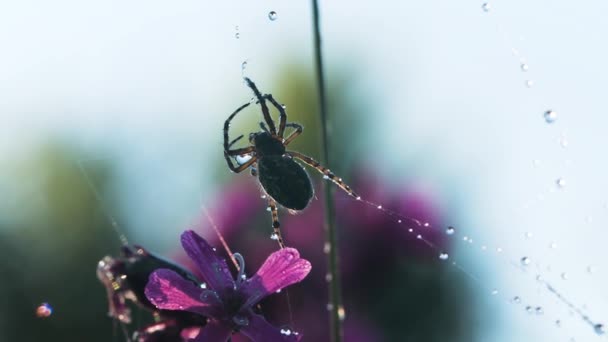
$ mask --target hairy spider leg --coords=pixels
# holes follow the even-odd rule
[[[281,249],[285,248],[284,240],[283,239],[280,230],[280,224],[278,216],[278,209],[275,200],[268,196],[268,201],[272,219],[272,225],[274,233],[273,240],[275,236]]]
[[[245,80],[247,84],[252,90],[257,99],[261,106],[264,119],[268,126],[271,134],[276,135],[276,128],[274,123],[271,118],[270,113],[264,98],[259,91],[254,83],[249,78],[245,77]]]
[[[301,160],[305,163],[311,166],[317,170],[333,182],[344,191],[356,199],[360,199],[359,195],[354,192],[347,184],[343,182],[341,178],[336,177],[334,173],[330,171],[330,169],[324,167],[318,162],[312,158],[298,152],[292,151],[285,152],[291,156]]]
[[[287,121],[287,115],[284,107],[277,102],[273,97],[272,94],[266,94],[265,97],[276,107],[279,112],[279,129],[276,135],[282,138],[283,138],[284,133]]]
[[[229,138],[229,133],[230,123],[235,116],[242,110],[250,105],[250,103],[246,103],[235,110],[226,120],[224,124],[224,130],[223,128],[224,138],[224,151],[228,151],[230,147]]]
[[[244,135],[240,135],[240,136],[234,139],[229,143],[228,148],[232,147],[234,144],[244,137]]]
[[[303,126],[297,123],[288,123],[287,122],[286,127],[290,127],[295,128],[288,137],[284,140],[283,144],[286,146],[298,136],[303,132]]]
[[[267,133],[271,133],[268,130],[268,129],[264,123],[265,122],[260,122],[259,124],[262,130]]]

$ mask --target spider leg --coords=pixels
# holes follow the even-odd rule
[[[265,122],[260,122],[259,124],[261,128],[264,132],[271,133],[268,130],[268,129],[264,123]]]
[[[287,115],[285,110],[283,106],[278,103],[273,97],[271,94],[266,94],[265,97],[276,107],[279,112],[279,129],[277,133],[278,136],[282,138],[283,137],[287,121]]]
[[[283,144],[286,146],[298,136],[302,133],[303,129],[303,126],[297,123],[288,123],[287,122],[286,127],[291,127],[296,129],[284,140]]]
[[[224,150],[228,150],[230,146],[229,139],[229,129],[231,120],[242,110],[250,105],[250,103],[246,103],[235,110],[227,119],[224,124],[223,133],[224,131]]]
[[[225,159],[231,171],[236,172],[234,173],[239,173],[241,172],[249,167],[257,161],[257,157],[256,156],[252,156],[252,158],[248,161],[243,164],[236,166],[234,164],[228,152],[226,150],[224,153]]]
[[[232,147],[234,144],[244,137],[244,135],[240,135],[240,136],[234,139],[228,144],[228,148]]]
[[[227,154],[231,156],[236,156],[246,154],[248,154],[255,151],[255,147],[254,146],[250,146],[248,147],[231,150],[225,150],[225,154]]]
[[[269,196],[269,207],[271,212],[272,220],[273,234],[272,239],[273,239],[277,240],[280,247],[282,250],[285,246],[284,241],[281,234],[280,229],[280,223],[278,217],[278,209],[275,200],[273,199]]]
[[[354,192],[347,184],[342,181],[342,178],[336,177],[334,173],[330,171],[330,169],[324,167],[318,162],[312,158],[298,152],[292,151],[288,151],[287,154],[299,159],[311,166],[321,173],[328,179],[335,183],[339,187],[351,196],[357,199],[360,199],[359,195]]]
[[[252,90],[261,106],[263,115],[266,122],[269,128],[271,134],[276,135],[276,128],[274,123],[271,118],[270,113],[264,98],[259,91],[256,86],[249,78],[245,77],[245,80],[247,84]]]

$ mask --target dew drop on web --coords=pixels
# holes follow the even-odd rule
[[[528,257],[522,257],[520,261],[522,265],[527,266],[531,264],[531,259]]]
[[[453,235],[455,232],[455,228],[451,226],[449,226],[446,230],[446,234],[451,235]]]
[[[552,123],[556,121],[557,119],[557,113],[553,110],[546,110],[544,114],[544,118],[547,123]]]

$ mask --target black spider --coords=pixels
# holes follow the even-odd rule
[[[243,138],[243,134],[230,142],[229,137],[229,129],[231,120],[242,110],[251,104],[247,103],[241,106],[226,119],[224,126],[224,153],[227,164],[232,171],[238,173],[251,167],[252,176],[257,176],[260,183],[268,196],[269,206],[271,212],[274,232],[272,237],[278,241],[282,248],[284,244],[279,230],[280,224],[278,218],[277,203],[291,210],[298,211],[307,207],[313,196],[313,187],[310,179],[305,169],[292,158],[296,158],[313,167],[324,175],[324,178],[331,180],[352,197],[360,199],[342,179],[336,176],[328,169],[322,166],[315,160],[298,152],[285,150],[287,145],[303,132],[303,127],[297,123],[288,123],[285,109],[269,94],[262,95],[255,85],[249,78],[245,78],[246,83],[253,91],[261,108],[265,123],[260,121],[261,131],[250,133],[249,138],[250,146],[244,148],[230,149],[234,144]],[[270,115],[266,99],[279,111],[279,124],[278,131]],[[234,164],[231,157],[237,158],[247,156],[251,158],[243,163]],[[284,134],[287,127],[295,129],[284,139]]]

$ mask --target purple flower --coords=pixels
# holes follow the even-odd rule
[[[220,259],[209,244],[193,231],[185,231],[181,237],[182,246],[202,274],[205,284],[200,286],[168,269],[160,269],[151,274],[145,292],[148,299],[159,309],[187,311],[207,317],[209,322],[192,341],[201,342],[225,342],[236,330],[254,341],[298,341],[301,337],[296,333],[276,328],[269,323],[260,315],[253,311],[253,307],[267,296],[304,279],[311,270],[311,264],[306,259],[301,259],[297,250],[292,248],[285,248],[271,254],[252,278],[246,278],[244,271],[244,259],[238,254],[234,254],[240,265],[240,272],[234,281],[224,258]]]

